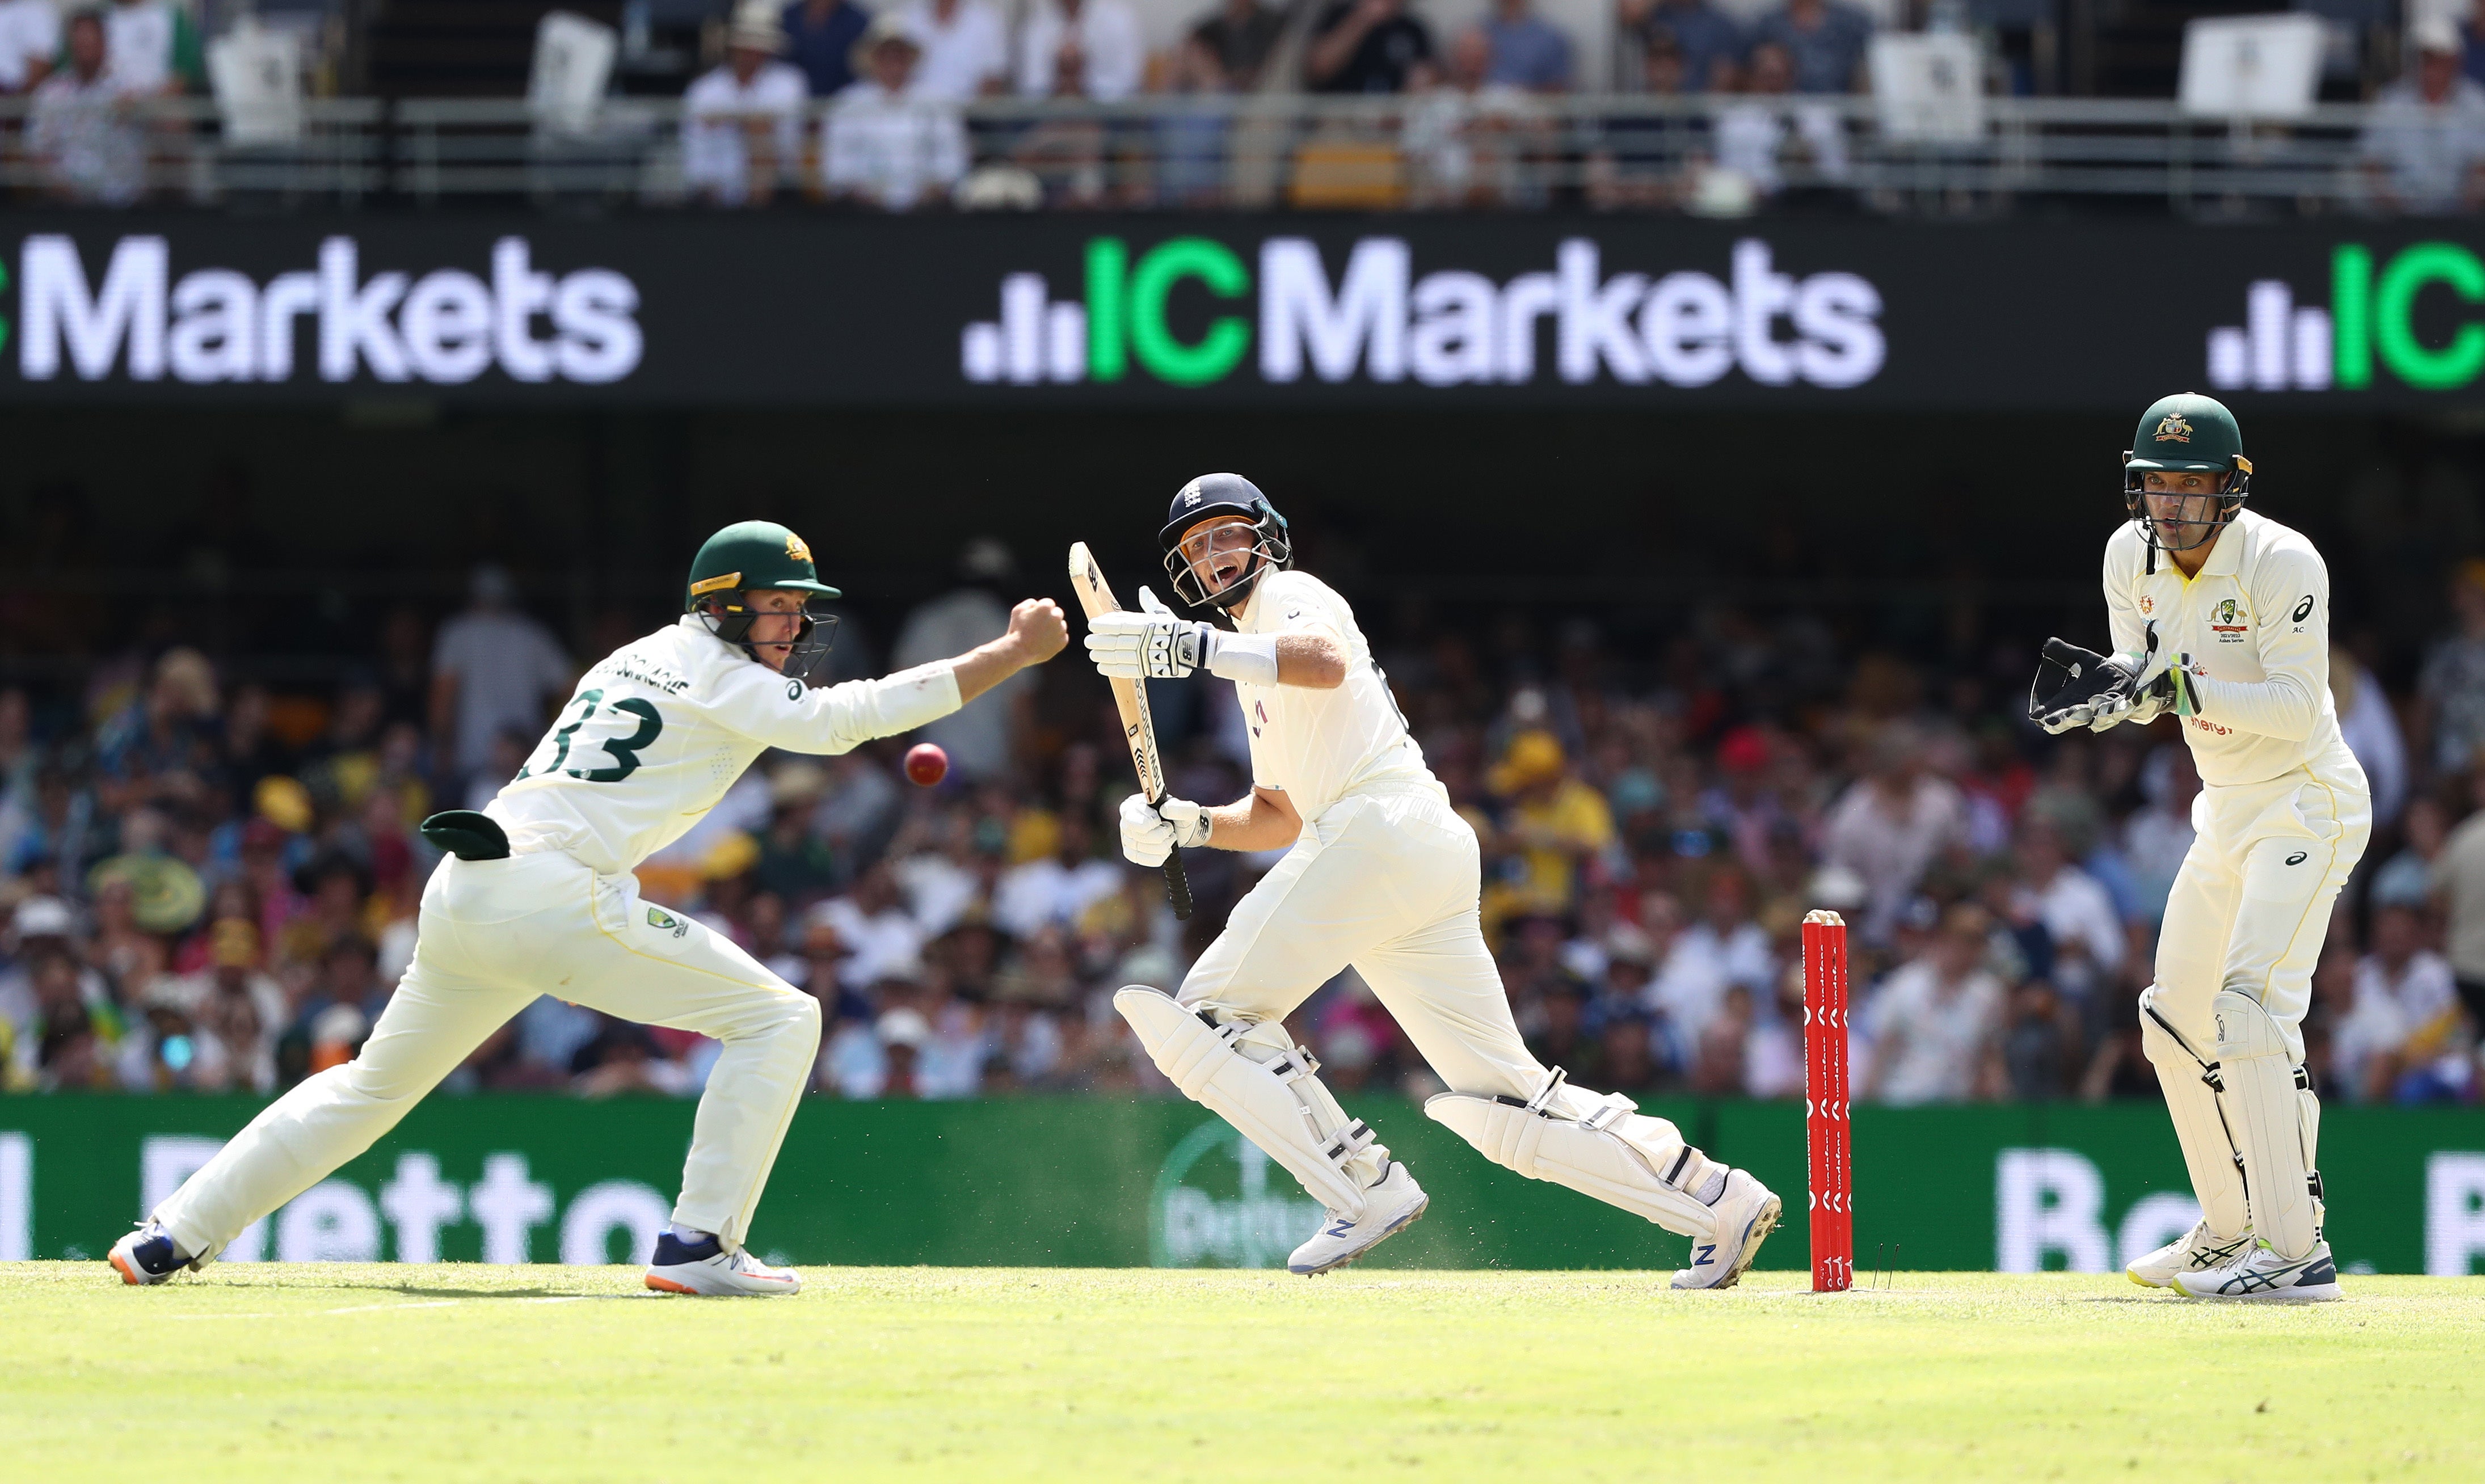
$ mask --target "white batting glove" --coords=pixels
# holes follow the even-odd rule
[[[1100,615],[1091,619],[1085,643],[1092,661],[1107,679],[1181,678],[1208,665],[1215,655],[1219,632],[1208,623],[1178,619],[1145,585],[1139,589],[1141,610]]]
[[[1128,860],[1144,867],[1161,867],[1175,848],[1193,849],[1206,845],[1210,831],[1208,812],[1198,803],[1169,796],[1152,807],[1141,794],[1126,796],[1118,811],[1123,852]]]

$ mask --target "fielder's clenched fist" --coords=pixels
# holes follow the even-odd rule
[[[1127,859],[1143,867],[1161,867],[1174,849],[1195,849],[1206,845],[1211,831],[1208,811],[1195,802],[1169,796],[1152,807],[1142,795],[1133,794],[1124,798],[1118,814],[1123,850]]]
[[[1029,663],[1038,663],[1049,660],[1066,648],[1068,632],[1065,614],[1057,603],[1049,598],[1034,598],[1020,602],[1011,612],[1008,634],[1024,651]]]

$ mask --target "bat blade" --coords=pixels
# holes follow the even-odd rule
[[[1141,793],[1152,806],[1164,798],[1167,788],[1144,685],[1135,681],[1116,678],[1108,680]],[[1076,542],[1069,548],[1068,574],[1088,619],[1123,610],[1084,542]],[[1168,854],[1164,866],[1169,900],[1178,920],[1188,920],[1193,907],[1186,873],[1178,849]]]

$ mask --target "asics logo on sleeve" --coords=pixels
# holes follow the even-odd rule
[[[2308,594],[2301,601],[2292,614],[2292,622],[2301,623],[2308,617],[2314,605],[2314,596]]]
[[[2284,861],[2284,865],[2291,866],[2299,865],[2308,859],[2308,852],[2300,850],[2287,856]]]

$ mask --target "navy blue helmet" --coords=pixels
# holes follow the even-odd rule
[[[1291,561],[1291,538],[1287,521],[1254,483],[1237,473],[1217,472],[1196,476],[1175,495],[1160,536],[1165,572],[1177,597],[1189,606],[1227,609],[1243,601],[1266,572],[1284,569]],[[1203,540],[1187,552],[1183,538],[1186,531],[1218,517],[1240,517],[1254,531],[1246,567],[1224,579],[1211,591],[1196,563],[1210,559],[1210,549]],[[1239,556],[1243,551],[1238,546],[1227,549]]]

